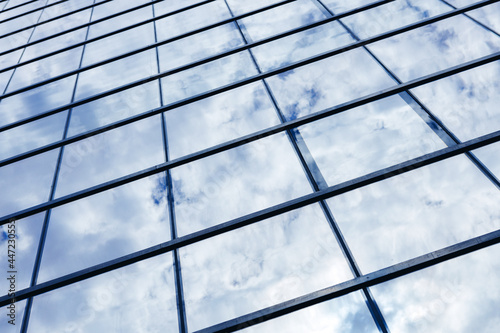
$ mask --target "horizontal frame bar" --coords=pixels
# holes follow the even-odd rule
[[[0,127],[0,132],[8,130],[66,110],[113,94],[170,75],[213,61],[218,59],[283,37],[289,35],[291,31],[294,33],[303,28],[302,27],[277,35],[227,51],[217,55],[200,60],[147,78],[135,81],[99,94],[94,95],[69,104],[64,105],[28,118],[17,121]],[[444,14],[397,29],[344,46],[297,62],[262,74],[258,77],[251,77],[234,84],[234,87],[243,85],[241,82],[251,83],[267,77],[282,73],[341,53],[379,41],[443,19],[463,13],[465,7],[461,9]],[[332,21],[350,15],[351,11],[326,19]],[[498,0],[487,0],[480,3],[483,4],[500,1]],[[189,104],[184,101],[195,98],[192,97],[177,103]],[[0,97],[0,99],[10,96],[11,92]],[[206,94],[210,94],[213,95],[210,91]],[[471,6],[467,6],[469,11]]]
[[[22,160],[51,150],[80,140],[100,134],[105,132],[131,123],[135,121],[143,119],[180,106],[190,103],[191,98],[189,98],[160,108],[151,110],[99,128],[50,144],[32,150],[0,161],[0,167],[8,165]],[[47,115],[42,114],[0,127],[0,132],[19,126],[68,109],[89,102],[87,99],[80,100],[81,104],[77,102],[49,111],[50,112],[54,112]],[[341,53],[345,50],[349,50],[355,47],[359,47],[368,44],[371,40],[364,40],[332,51],[336,53]],[[182,66],[178,69],[175,69],[171,71],[165,72],[170,74],[182,70],[186,66]],[[374,37],[376,40],[380,40],[379,35]],[[204,94],[211,94],[212,91],[210,91]],[[103,94],[97,95],[100,99]],[[293,63],[291,67],[295,68]],[[251,81],[255,82],[256,80]]]
[[[14,296],[16,301],[22,300],[108,272],[188,245],[247,226],[266,219],[331,198],[356,189],[429,165],[464,153],[500,141],[500,130],[486,135],[482,136],[451,147],[447,147],[434,152],[368,174],[289,201],[229,221],[197,232],[192,233],[128,255],[102,263],[19,291]],[[6,295],[0,298],[0,307],[8,305],[13,298]],[[494,242],[500,242],[500,230],[493,233]],[[463,242],[452,246],[459,249]],[[370,274],[359,278],[363,280]]]
[[[157,42],[135,50],[92,64],[41,82],[22,88],[26,91],[57,80],[112,62],[147,50],[155,48],[161,45],[167,44],[207,30],[219,26],[232,22],[236,20],[262,12],[298,0],[286,0],[240,15],[236,18],[232,18],[220,21],[216,23],[173,37],[163,41]],[[8,71],[30,63],[38,61],[46,58],[72,49],[80,46],[89,42],[86,40],[80,43],[68,46],[64,48],[36,57],[19,63],[2,69],[0,69],[0,73]],[[90,39],[89,41],[91,42],[101,38],[101,36],[97,36],[96,39]],[[116,31],[113,31],[106,35],[112,35],[116,34]],[[23,91],[18,90],[14,93],[16,94]],[[122,29],[128,30],[129,26]],[[161,18],[159,15],[156,19]],[[395,0],[387,0],[391,2]],[[4,98],[2,95],[0,98]],[[102,35],[108,37],[110,36]]]
[[[0,21],[0,24],[2,24],[15,19],[20,18],[26,15],[34,13],[45,9],[68,1],[69,0],[60,0],[60,1],[49,4],[26,12],[22,14],[16,15]],[[27,28],[23,30],[26,30],[37,26],[39,24],[35,24]],[[1,39],[4,36],[0,36]],[[110,0],[106,0],[108,1]]]
[[[162,172],[184,164],[228,150],[259,139],[330,116],[353,108],[391,96],[409,89],[447,77],[500,59],[500,51],[493,54],[432,74],[368,95],[304,117],[268,128],[240,138],[199,151],[143,170],[55,199],[31,207],[5,216],[0,217],[0,225],[36,214],[92,195]],[[145,118],[177,107],[178,102],[175,106],[169,105],[124,120],[120,123],[135,121],[141,116]],[[224,87],[213,91],[211,92],[223,90]]]
[[[37,44],[83,28],[106,21],[112,18],[152,5],[163,1],[165,0],[153,0],[150,2],[146,3],[121,11],[91,22],[85,23],[80,25],[45,37],[10,49],[5,51],[0,52],[0,56]],[[93,41],[107,37],[136,27],[150,22],[141,21],[130,26],[122,28],[104,35],[88,40]],[[212,2],[217,0],[205,0],[206,1],[184,7],[190,9]],[[0,38],[8,37],[9,36],[28,29],[32,27],[17,30],[0,36]],[[84,40],[83,42],[75,44],[70,48],[75,48],[87,44]],[[94,7],[101,4],[112,1],[113,0],[103,0],[103,1],[88,7]],[[50,22],[48,20],[36,25],[36,26]],[[55,52],[59,53],[67,49],[65,48]],[[162,17],[158,16],[157,19],[161,18],[169,13],[164,13]],[[58,19],[63,18],[62,14]],[[70,14],[64,14],[65,17]],[[37,61],[40,57],[36,57]],[[147,20],[153,20],[152,18]],[[41,56],[46,57],[47,55]]]
[[[493,232],[458,243],[424,255],[419,256],[414,258],[350,280],[276,305],[206,328],[197,331],[194,333],[223,333],[232,332],[264,322],[322,302],[343,296],[353,292],[398,278],[403,276],[467,254],[500,243],[500,229]]]
[[[9,8],[1,10],[0,13],[4,13],[9,11],[23,6],[34,2],[39,0],[30,0],[26,2],[25,2]],[[4,1],[0,1],[0,3],[2,3],[7,1],[9,0],[2,0]]]

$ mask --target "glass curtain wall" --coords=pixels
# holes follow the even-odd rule
[[[500,24],[500,2],[489,0],[78,0],[0,0],[0,259],[0,332],[498,332],[500,325],[500,261]]]

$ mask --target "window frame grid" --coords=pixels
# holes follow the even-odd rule
[[[33,297],[164,253],[172,251],[173,257],[180,332],[187,333],[187,324],[178,249],[185,246],[315,203],[320,205],[354,274],[354,279],[202,329],[196,332],[231,332],[250,326],[356,291],[362,291],[379,330],[389,332],[386,323],[368,288],[372,286],[434,265],[500,242],[500,230],[467,240],[364,275],[360,271],[325,201],[330,198],[464,153],[500,190],[500,182],[475,156],[471,151],[500,141],[500,130],[462,142],[424,105],[408,90],[416,87],[496,61],[500,60],[500,52],[495,53],[402,83],[365,45],[461,14],[498,36],[496,32],[464,13],[494,3],[499,0],[485,0],[458,9],[445,1],[440,0],[454,9],[448,12],[362,40],[343,24],[339,19],[395,0],[381,0],[335,16],[320,0],[311,0],[320,4],[333,16],[321,21],[284,32],[257,42],[248,43],[228,3],[224,1],[245,43],[241,47],[160,73],[158,47],[174,40],[158,42],[156,34],[156,19],[153,4],[164,0],[157,0],[140,6],[152,6],[155,43],[146,48],[155,48],[158,70],[158,74],[146,79],[135,81],[75,102],[74,100],[79,73],[91,68],[81,68],[86,41],[82,53],[79,69],[60,75],[66,77],[77,75],[70,104],[0,127],[0,132],[67,110],[68,115],[62,140],[7,158],[0,162],[0,167],[58,148],[60,149],[49,201],[5,216],[0,217],[0,225],[45,211],[44,224],[30,287],[16,292],[16,301],[28,299],[21,331],[26,332]],[[170,169],[285,131],[313,188],[313,193],[180,237],[176,233],[174,206],[170,173]],[[38,284],[36,279],[51,209],[164,171],[166,178],[171,235],[171,240],[151,247]],[[308,153],[307,146],[300,146],[298,127],[335,114],[391,96],[397,94],[407,94],[447,135],[447,147],[330,187],[321,186],[311,169],[317,167],[306,162],[303,155]],[[301,118],[286,122],[271,92],[264,79],[347,51],[362,46],[396,82],[395,86],[322,110]],[[261,80],[263,82],[280,120],[280,124],[173,160],[169,159],[164,112]],[[166,162],[59,198],[54,199],[58,171],[65,145],[153,116],[161,113],[163,144]],[[267,72],[261,73],[250,48],[336,20],[355,38],[356,42]],[[248,49],[259,74],[167,105],[163,104],[160,78],[207,63]],[[67,138],[67,132],[72,108],[157,79],[161,102],[161,107]],[[0,101],[4,98],[38,87],[62,78],[56,77],[0,96]],[[260,12],[297,0],[289,0],[253,11]],[[12,299],[5,295],[0,297],[0,307],[8,305]],[[212,28],[208,26],[196,30],[186,34],[194,34]],[[118,59],[109,58],[103,61],[107,63]],[[239,16],[249,16],[256,13],[250,12]],[[180,39],[188,36],[182,35],[171,39]],[[114,58],[123,58],[132,54],[126,54]],[[16,68],[24,64],[19,63],[11,67]],[[52,53],[57,54],[65,50],[61,49]],[[140,49],[128,53],[140,53]],[[47,54],[39,58],[45,58],[53,54]],[[64,0],[50,5],[61,4]],[[119,33],[118,29],[110,35]],[[89,22],[86,38],[89,32]]]
[[[424,84],[436,81],[443,78],[496,61],[500,59],[500,51],[495,53],[413,80],[380,91],[312,114],[247,135],[170,161],[125,176],[46,202],[42,203],[20,211],[0,217],[0,225],[7,224],[12,220],[16,220],[36,214],[40,212],[102,192],[155,174],[236,147],[299,126],[366,104],[412,89]],[[182,102],[172,104],[139,115],[142,119],[190,103]],[[118,122],[121,126],[136,121],[139,116],[134,116],[107,126],[106,129],[116,128]],[[211,96],[230,89],[225,86],[207,93]],[[200,100],[205,98],[207,94],[203,94],[203,98],[198,96],[196,100]],[[256,75],[258,79],[252,82],[260,80],[260,76]],[[100,134],[94,131],[95,135]],[[242,86],[241,82],[237,86]]]
[[[330,18],[309,25],[294,29],[257,41],[187,64],[144,79],[138,80],[104,92],[79,100],[74,103],[64,105],[18,121],[6,125],[0,126],[0,132],[8,130],[28,123],[63,111],[70,108],[81,105],[148,82],[192,68],[248,49],[257,46],[282,38],[301,31],[354,14],[353,11],[347,11]],[[371,37],[322,53],[270,71],[261,74],[266,78],[275,75],[328,58],[332,56],[392,37],[412,30],[430,24],[461,14],[466,11],[473,10],[500,0],[484,0],[478,3],[445,13],[417,22]],[[260,80],[261,78],[251,77],[234,83],[239,86]],[[0,100],[7,97],[14,93],[20,93],[19,90],[0,96]],[[182,105],[191,103],[185,103],[187,99],[181,101]],[[380,0],[383,1],[395,1],[393,0]]]

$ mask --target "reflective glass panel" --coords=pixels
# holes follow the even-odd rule
[[[94,196],[77,201],[71,204],[56,208],[52,212],[39,277],[40,282],[45,281],[137,251],[170,240],[170,229],[166,199],[166,176],[162,173],[152,177],[119,187]]]
[[[349,268],[323,215],[319,205],[314,205],[213,238],[182,249],[181,254],[183,277],[187,306],[188,325],[192,331],[287,300],[352,278]]]
[[[180,235],[186,234],[274,205],[311,192],[310,186],[286,137],[280,134],[251,143],[229,151],[222,153],[176,168],[172,170],[173,186],[178,230]]]
[[[300,132],[312,155],[329,185],[334,185],[404,161],[445,147],[444,143],[433,133],[431,129],[404,100],[397,96],[392,97],[332,116],[299,128]]]
[[[500,266],[497,259],[500,255],[500,246],[496,245],[446,262],[383,284],[372,287],[373,292],[379,301],[380,307],[393,331],[418,332],[433,330],[455,332],[469,332],[477,330],[487,333],[497,331],[500,324],[500,317],[496,310],[500,305],[500,294],[497,287],[497,282],[500,276]]]
[[[278,103],[286,118],[290,120],[345,102],[391,86],[396,84],[373,59],[364,50],[356,49],[342,54],[319,61],[309,65],[297,68],[270,78],[266,80],[269,84]]]
[[[382,181],[328,200],[334,215],[362,271],[367,273],[483,234],[498,229],[500,225],[500,217],[498,210],[500,199],[500,191],[464,156],[458,156],[405,174]]]
[[[62,196],[129,174],[160,163],[164,161],[164,156],[161,135],[161,125],[159,116],[156,116],[91,137],[66,146],[62,160],[56,194]]]
[[[134,264],[39,296],[34,299],[30,320],[29,332],[45,333],[57,331],[62,332],[68,331],[119,332],[127,331],[134,332],[177,332],[177,324],[176,303],[173,279],[171,253]],[[140,316],[136,315],[139,307],[141,311]]]
[[[329,332],[367,332],[374,333],[379,332],[372,318],[361,293],[357,292],[333,300],[318,304],[276,319],[239,331],[243,333],[269,333],[282,331],[299,333],[304,332],[326,333]]]

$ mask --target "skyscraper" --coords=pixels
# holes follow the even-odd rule
[[[437,0],[252,0],[101,0],[0,0],[0,207],[2,263],[1,332],[497,332],[500,326],[500,261],[500,106],[500,6],[497,1]]]

